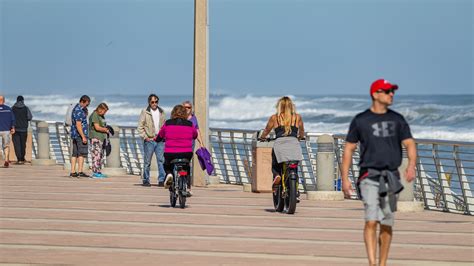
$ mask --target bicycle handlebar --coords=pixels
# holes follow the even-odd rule
[[[278,138],[266,138],[264,139],[258,138],[257,141],[262,142],[268,142],[276,140]],[[298,138],[299,141],[306,141],[306,138]]]

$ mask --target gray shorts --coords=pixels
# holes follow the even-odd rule
[[[0,144],[1,150],[4,150],[5,148],[9,147],[11,139],[10,135],[10,131],[0,131]]]
[[[82,141],[82,138],[78,137],[79,138],[73,139],[73,147],[71,156],[74,157],[87,157],[88,153],[88,146],[87,142],[85,145]]]
[[[383,210],[380,205],[379,190],[379,182],[366,178],[360,182],[359,186],[361,194],[365,209],[365,221],[376,221],[380,222],[380,224],[388,226],[394,226],[394,214],[391,210],[389,204],[385,204]],[[398,194],[396,198],[398,199]],[[385,198],[388,200],[388,197]]]

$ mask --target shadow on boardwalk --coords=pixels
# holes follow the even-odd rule
[[[315,265],[366,265],[365,250],[362,237],[363,213],[361,203],[356,201],[334,202],[314,202],[303,200],[298,206],[296,214],[291,216],[273,212],[271,195],[246,193],[239,186],[221,185],[210,188],[196,188],[185,209],[169,208],[168,193],[163,188],[137,186],[141,180],[136,176],[121,176],[98,180],[90,179],[71,179],[59,166],[51,168],[25,166],[0,169],[0,263],[103,264],[143,264],[154,265],[180,262],[185,264],[204,265],[240,264],[244,265]],[[473,260],[473,218],[468,216],[426,211],[422,213],[397,213],[394,237],[390,255],[390,265],[470,265]]]

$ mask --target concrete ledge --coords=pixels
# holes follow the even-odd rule
[[[71,169],[71,164],[69,163],[64,163],[63,166],[63,170],[65,170],[70,171]],[[88,163],[84,163],[83,165],[83,169],[86,170],[90,169],[90,167]]]
[[[397,212],[404,212],[402,213],[411,212],[420,212],[424,211],[424,206],[422,202],[414,201],[398,201],[397,206]]]
[[[344,196],[343,192],[339,191],[308,191],[307,194],[307,200],[320,201],[342,201],[344,200]]]
[[[252,190],[251,184],[243,184],[243,191],[246,192],[251,192]]]
[[[52,159],[36,159],[32,160],[32,165],[35,166],[49,166],[56,165],[56,161]]]
[[[126,169],[122,168],[108,168],[106,167],[102,169],[102,173],[103,173],[109,176],[115,176],[126,175],[127,173]]]
[[[210,175],[208,181],[209,185],[215,185],[220,184],[220,177],[218,176],[214,176]]]

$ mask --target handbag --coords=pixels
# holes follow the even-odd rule
[[[207,170],[205,171],[210,175],[213,173],[214,169],[214,168],[211,158],[212,160],[212,157],[210,153],[205,147],[202,147],[196,150],[196,154],[197,156],[202,170]]]
[[[107,136],[103,143],[103,147],[102,147],[105,152],[106,156],[109,156],[111,152],[112,147],[110,142],[109,137],[114,135],[114,131],[112,127],[107,125],[106,127],[109,129],[109,133],[107,133]]]

